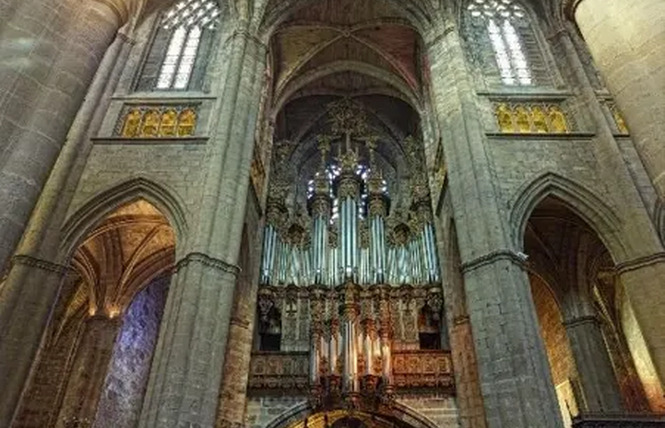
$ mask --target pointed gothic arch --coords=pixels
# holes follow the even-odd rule
[[[176,242],[185,242],[188,234],[188,228],[187,215],[182,202],[175,192],[162,185],[143,177],[137,177],[130,180],[123,182],[97,194],[89,199],[73,214],[67,219],[62,228],[62,240],[61,246],[62,254],[69,255],[75,250],[83,238],[89,234],[102,219],[121,206],[135,201],[142,198],[153,205],[166,217],[176,234]]]
[[[289,2],[284,2],[277,0],[270,0],[262,11],[262,16],[257,24],[262,38],[269,39],[280,25],[291,15],[313,3],[318,0],[300,0]],[[432,27],[437,20],[437,9],[432,3],[413,0],[377,0],[395,7],[395,8],[409,24],[423,34]]]
[[[513,243],[516,248],[522,248],[527,221],[535,208],[546,198],[551,196],[561,200],[574,213],[588,223],[608,249],[616,262],[627,259],[627,249],[621,238],[622,221],[615,213],[601,198],[581,184],[552,172],[547,172],[522,186],[511,204],[510,222],[513,232]]]
[[[389,417],[397,422],[401,422],[403,426],[407,426],[413,428],[437,428],[437,424],[417,411],[406,405],[396,402],[390,405],[389,414],[380,412],[375,413],[379,416]],[[307,418],[321,412],[313,409],[309,402],[303,402],[294,406],[272,420],[265,428],[288,428]]]

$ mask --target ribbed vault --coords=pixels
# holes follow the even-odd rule
[[[80,277],[80,282],[69,303],[63,319],[63,324],[76,314],[83,312],[93,315],[98,313],[111,317],[119,317],[129,305],[135,295],[155,278],[171,269],[174,261],[175,237],[172,229],[164,215],[149,203],[143,200],[139,200],[130,204],[122,206],[105,218],[86,238],[76,251],[71,264]]]

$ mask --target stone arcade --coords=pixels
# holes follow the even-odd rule
[[[665,427],[665,0],[59,0],[0,0],[0,427],[63,428],[93,427],[246,428]]]

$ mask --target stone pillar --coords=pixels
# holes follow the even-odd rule
[[[460,428],[486,428],[485,411],[480,385],[473,335],[464,294],[464,286],[456,234],[452,224],[449,230],[439,228],[437,235],[437,242],[439,249],[441,269],[444,275],[443,286],[445,315],[447,319],[446,326],[449,332],[451,356],[454,370],[456,394],[459,411]]]
[[[665,330],[663,326],[665,322],[665,293],[663,293],[663,278],[665,278],[665,254],[659,256],[647,257],[618,265],[619,278],[625,292],[624,297],[626,306],[622,308],[622,317],[629,307],[639,330],[631,333],[626,332],[627,337],[633,358],[639,366],[638,372],[647,393],[652,410],[661,412],[665,411],[665,382]],[[635,354],[640,347],[642,352]]]
[[[665,2],[658,0],[632,0],[628,2],[621,0],[565,0],[569,16],[573,17],[586,41],[598,67],[626,120],[638,152],[661,199],[665,199],[665,123],[662,119],[665,115]]]
[[[603,337],[599,320],[593,315],[568,318],[564,324],[575,362],[581,385],[586,411],[596,413],[608,413],[619,412],[623,410],[621,395],[617,381]]]
[[[637,320],[650,353],[647,357],[653,361],[657,375],[648,381],[656,390],[663,391],[662,380],[665,375],[665,331],[659,327],[665,321],[665,317],[657,317],[665,303],[665,295],[661,291],[665,265],[662,261],[662,247],[657,232],[637,194],[634,182],[623,178],[630,176],[597,98],[596,94],[587,77],[567,29],[557,33],[557,39],[566,52],[572,74],[581,90],[581,96],[587,106],[596,125],[597,136],[593,144],[599,171],[607,182],[611,182],[625,198],[622,202],[622,209],[630,222],[625,235],[631,242],[631,256],[636,259],[620,263],[622,273],[621,279],[632,306],[636,311]],[[616,50],[622,44],[616,39],[635,26],[623,26],[614,34],[608,35],[604,40],[596,39],[603,36],[597,35],[586,41],[596,59],[601,72],[606,73],[605,66],[594,51],[593,40],[608,48],[602,54],[611,57],[617,73],[623,73],[624,67],[631,69],[640,62],[620,63],[619,57],[627,60],[634,52]],[[634,97],[635,102],[645,101],[638,106],[631,104],[630,112],[620,104],[626,117],[637,113],[636,121],[644,121],[645,109],[651,111],[651,97],[658,94],[637,95],[624,85],[628,83],[648,85],[648,80],[636,81],[631,79],[639,75],[631,72],[626,75],[631,77],[621,84],[619,90],[612,87],[611,78],[605,76],[616,99]],[[625,17],[612,15],[606,7],[619,4],[613,0],[603,3],[592,0],[583,0],[583,3],[596,4],[603,10],[597,16],[628,22]],[[635,123],[630,123],[631,131],[638,150],[648,169],[648,164],[638,142],[640,127]],[[662,403],[655,409],[665,408],[665,400],[660,393],[651,395],[650,402]],[[641,0],[630,4],[630,9],[645,3]],[[662,57],[654,49],[651,60]],[[665,171],[654,174],[649,170],[652,180]],[[658,80],[665,85],[665,75],[661,74]],[[659,144],[653,135],[649,144]],[[658,120],[653,120],[651,126],[658,126]],[[646,24],[660,17],[654,15]],[[661,158],[665,167],[665,151]],[[602,31],[601,24],[593,31]],[[664,134],[658,134],[661,142]],[[658,2],[661,9],[663,4]],[[662,43],[658,48],[663,49]]]
[[[266,47],[243,29],[237,30],[220,45],[225,52],[219,57],[225,58],[226,74],[223,89],[219,95],[219,118],[208,146],[205,162],[206,174],[201,183],[202,194],[197,220],[191,224],[197,225],[184,250],[185,257],[178,263],[168,298],[166,308],[139,426],[172,428],[184,426],[214,427],[232,311],[232,300],[238,274],[237,265],[249,185],[249,175],[261,90],[265,75]]]
[[[258,295],[258,280],[257,271],[252,265],[243,267],[234,296],[234,312],[229,330],[229,338],[224,362],[223,377],[219,398],[219,407],[217,413],[216,428],[243,428],[244,424],[250,365]],[[245,250],[254,252],[249,257],[258,257],[260,250],[252,245]]]
[[[22,235],[27,222],[63,144],[66,136],[100,62],[126,16],[122,16],[117,5],[110,0],[96,0],[77,4],[60,2],[57,7],[53,1],[27,2],[14,12],[12,20],[3,27],[2,35],[4,44],[21,47],[27,39],[33,43],[30,48],[16,53],[0,62],[0,132],[3,136],[0,146],[0,210],[0,273],[4,270]]]
[[[130,47],[127,37],[122,36],[115,40],[104,59],[81,109],[68,136],[67,140],[35,209],[2,288],[0,303],[0,383],[5,385],[4,393],[0,395],[0,426],[10,418],[17,403],[48,320],[52,306],[56,300],[61,281],[68,268],[56,263],[67,256],[58,253],[61,240],[60,231],[73,190],[66,197],[63,193],[64,188],[74,188],[82,170],[80,166],[85,160],[92,146],[89,137],[96,130],[100,123],[118,79]]]
[[[96,414],[99,400],[101,396],[118,332],[122,323],[119,318],[113,319],[98,315],[85,320],[81,335],[65,391],[62,404],[56,424],[56,428],[65,428],[69,426],[68,422],[77,420],[82,422],[82,426],[91,426]]]
[[[467,303],[477,357],[480,382],[488,427],[561,427],[562,423],[543,341],[540,334],[528,278],[511,245],[511,232],[502,211],[499,194],[494,185],[484,128],[480,121],[476,98],[460,40],[459,30],[450,24],[440,23],[434,33],[425,35],[432,87],[434,106],[448,164],[451,201],[457,229]]]

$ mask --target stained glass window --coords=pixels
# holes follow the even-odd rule
[[[219,25],[220,19],[220,10],[215,0],[180,0],[165,12],[160,20],[158,29],[137,87],[140,90],[175,90],[198,89],[200,79],[196,78],[197,71],[203,70],[208,57],[207,53]]]
[[[485,28],[494,53],[494,58],[500,74],[501,80],[504,85],[517,86],[529,86],[534,84],[532,69],[527,57],[525,43],[515,25],[529,24],[527,14],[523,7],[512,0],[472,0],[467,9],[471,17],[476,23],[481,22]]]

